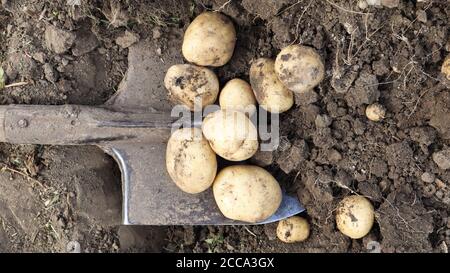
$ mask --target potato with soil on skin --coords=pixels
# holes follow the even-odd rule
[[[215,180],[213,186],[213,192],[215,200],[220,210],[225,217],[235,220],[253,223],[260,222],[268,218],[274,214],[280,206],[282,198],[282,194],[281,189],[278,183],[272,175],[264,169],[260,167],[248,165],[238,165],[227,167],[220,171]]]
[[[178,64],[170,67],[167,72],[164,81],[165,86],[169,93],[170,99],[175,103],[180,103],[188,107],[192,111],[198,111],[202,110],[204,106],[213,104],[216,100],[219,92],[219,84],[217,76],[210,69],[189,64]]]
[[[211,66],[216,67],[225,65],[232,57],[236,41],[236,32],[232,22],[227,16],[217,12],[203,12],[192,21],[185,32],[182,47],[183,56],[190,62],[203,66]]]
[[[325,72],[324,64],[320,56],[315,49],[306,46],[298,45],[291,45],[282,49],[276,58],[275,65],[275,70],[278,77],[283,84],[289,89],[294,92],[299,93],[305,92],[311,90],[323,80]]]
[[[244,113],[233,110],[226,110],[222,109],[207,115],[204,119],[202,125],[202,130],[205,137],[209,142],[211,147],[216,153],[218,155],[230,161],[240,161],[245,160],[251,157],[256,153],[258,146],[257,129],[248,117]]]
[[[310,232],[310,228],[309,224],[307,220],[299,216],[294,216],[289,218],[281,220],[278,224],[277,229],[277,236],[282,242],[289,243],[301,242],[306,240],[309,236]]]
[[[197,128],[182,128],[173,133],[168,142],[166,152],[166,165],[169,175],[178,187],[185,192],[193,194],[201,192],[209,188],[212,184],[216,175],[217,169],[217,162],[215,154],[202,134],[201,130]]]
[[[366,108],[365,112],[368,119],[372,121],[379,121],[385,118],[386,112],[386,110],[383,105],[382,105],[378,103],[373,103],[375,104],[368,105]]]
[[[276,75],[274,68],[274,61],[267,58],[259,58],[251,64],[250,73],[250,83],[256,98],[261,107],[270,112],[275,113],[281,113],[290,109],[294,102],[293,92],[286,88]]]
[[[228,109],[240,111],[246,113],[250,116],[256,112],[256,100],[250,85],[245,81],[241,79],[236,78],[228,81],[221,91],[219,97],[219,102],[221,109]]]
[[[363,237],[369,233],[373,225],[374,221],[374,209],[372,205],[367,198],[357,195],[352,195],[344,198],[339,204],[336,211],[336,221],[337,227],[340,231],[340,232],[349,237],[354,239],[358,239]]]
[[[445,59],[442,65],[441,69],[441,73],[443,73],[449,81],[450,79],[450,53]]]

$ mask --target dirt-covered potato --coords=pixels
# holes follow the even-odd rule
[[[344,198],[339,204],[336,211],[336,220],[337,228],[345,235],[349,237],[354,239],[358,239],[363,237],[370,232],[371,229],[374,222],[374,209],[372,205],[369,200],[362,196],[356,195],[352,195]]]
[[[450,53],[445,59],[443,63],[441,68],[441,72],[445,75],[448,80],[450,80]]]
[[[229,81],[226,84],[223,88],[220,93],[219,100],[220,107],[227,110],[228,109],[240,111],[246,113],[250,116],[256,112],[256,100],[250,85],[245,81],[241,79],[236,78]]]
[[[316,50],[310,47],[299,45],[291,45],[282,49],[276,58],[275,65],[275,70],[278,77],[283,84],[289,89],[294,92],[299,93],[305,92],[315,87],[323,80],[325,71],[323,62],[320,56],[316,51]]]
[[[168,142],[166,152],[166,165],[168,173],[177,186],[185,192],[193,194],[201,192],[209,188],[212,184],[216,175],[217,169],[217,163],[215,154],[202,134],[201,130],[197,128],[184,128],[178,130],[173,133]]]
[[[219,84],[217,76],[210,69],[189,64],[178,64],[170,67],[167,72],[164,81],[165,86],[169,93],[170,99],[175,103],[179,103],[185,105],[192,111],[198,111],[202,110],[204,106],[212,104],[216,101],[219,91]]]
[[[182,48],[183,56],[190,62],[203,66],[213,66],[215,67],[222,66],[228,62],[232,57],[236,41],[236,34],[235,29],[231,20],[223,14],[216,12],[204,12],[195,18],[188,27],[185,33]]]
[[[224,216],[230,219],[253,223],[262,221],[273,215],[281,204],[282,196],[281,188],[278,183],[272,175],[264,169],[260,167],[248,165],[238,165],[227,167],[220,171],[215,180],[213,186],[213,192],[215,200],[220,210]]]
[[[255,126],[245,114],[241,112],[233,110],[222,110],[224,109],[208,114],[204,119],[202,125],[202,130],[205,137],[209,142],[212,149],[220,156],[231,161],[240,161],[245,160],[253,156],[256,152],[258,148],[257,130]]]
[[[365,112],[368,119],[372,121],[379,121],[385,118],[386,112],[386,110],[384,106],[378,103],[373,103],[375,104],[368,105],[366,108]]]
[[[270,112],[277,113],[285,112],[291,108],[294,102],[294,97],[292,92],[284,86],[277,76],[274,69],[274,61],[267,58],[259,58],[251,64],[250,73],[250,83],[256,98],[261,107]]]
[[[289,218],[281,220],[278,224],[277,229],[277,236],[282,242],[289,243],[301,242],[305,240],[309,237],[310,232],[310,228],[309,224],[307,220],[299,216],[294,216]]]

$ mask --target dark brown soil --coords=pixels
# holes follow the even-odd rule
[[[262,226],[128,227],[120,226],[120,172],[112,159],[95,147],[71,147],[0,145],[0,252],[56,252],[75,251],[90,252],[145,251],[192,252],[372,252],[374,244],[384,252],[446,252],[450,241],[450,169],[443,170],[432,160],[432,154],[450,147],[450,83],[439,70],[450,49],[448,31],[450,10],[449,1],[400,1],[398,7],[370,7],[361,11],[355,1],[281,0],[140,1],[136,0],[110,1],[81,0],[78,6],[67,5],[71,1],[3,0],[0,10],[0,62],[7,75],[7,84],[26,82],[26,84],[0,90],[0,104],[102,104],[113,94],[127,71],[129,46],[147,40],[160,58],[180,58],[182,33],[196,15],[205,10],[218,10],[229,16],[236,26],[238,38],[234,56],[228,64],[215,70],[222,84],[236,76],[247,80],[251,61],[259,57],[275,57],[281,48],[293,42],[315,47],[325,61],[326,77],[312,92],[296,96],[296,106],[281,116],[281,145],[277,150],[258,161],[295,192],[307,210],[306,216],[311,224],[311,237],[303,243],[285,244],[276,239],[274,224]],[[350,240],[336,229],[333,214],[338,202],[345,196],[355,192],[367,196],[376,208],[376,223],[370,234],[360,240]],[[380,122],[371,122],[364,116],[365,105],[377,102],[387,107],[387,117]],[[156,88],[162,88],[164,71],[153,73]]]

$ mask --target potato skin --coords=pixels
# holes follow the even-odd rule
[[[167,72],[164,81],[165,86],[169,93],[169,97],[174,103],[186,105],[191,111],[203,109],[204,106],[212,104],[216,101],[219,91],[219,84],[217,76],[210,69],[189,64],[178,64],[170,67]]]
[[[203,12],[194,19],[188,27],[184,35],[182,50],[183,55],[188,61],[201,66],[211,66],[215,67],[222,66],[228,62],[232,57],[236,41],[236,32],[232,21],[226,16],[217,12]]]
[[[285,112],[291,108],[294,102],[294,97],[292,92],[284,86],[277,76],[274,69],[274,61],[267,58],[260,58],[252,63],[250,70],[250,82],[256,98],[261,107],[270,112],[277,113]]]
[[[264,169],[260,167],[248,165],[237,165],[227,167],[220,171],[215,180],[213,186],[213,192],[215,200],[220,210],[227,218],[235,220],[253,223],[262,221],[274,214],[281,204],[282,196],[281,188],[278,183],[272,175]]]
[[[166,152],[166,165],[169,175],[178,187],[185,192],[193,194],[201,192],[209,188],[212,184],[216,175],[217,169],[217,160],[215,154],[202,134],[201,130],[197,128],[182,128],[173,133],[168,142]]]
[[[230,109],[248,113],[250,117],[252,115],[256,112],[256,100],[251,87],[247,82],[241,79],[236,78],[227,82],[220,92],[219,99],[219,104],[222,109]]]
[[[278,224],[277,229],[277,237],[282,241],[286,243],[290,243],[301,242],[305,240],[309,237],[310,231],[310,226],[307,220],[301,217],[297,216],[293,216],[286,219],[281,220]]]
[[[283,84],[289,89],[294,92],[299,93],[305,92],[317,86],[324,78],[325,70],[323,62],[316,50],[310,47],[299,45],[291,45],[282,49],[276,58],[275,65],[275,70],[278,77]]]
[[[336,211],[336,220],[337,228],[345,235],[349,237],[354,239],[358,239],[363,237],[369,233],[371,229],[374,222],[374,209],[372,205],[365,197],[356,195],[352,195],[344,198],[339,204]]]
[[[256,153],[258,146],[257,129],[248,117],[244,113],[237,111],[223,109],[209,114],[203,119],[202,130],[205,137],[209,142],[211,147],[215,152],[218,155],[230,161],[240,161],[245,160],[251,157]]]

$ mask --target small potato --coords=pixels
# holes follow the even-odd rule
[[[282,241],[286,243],[290,243],[301,242],[305,240],[309,237],[310,232],[310,228],[309,224],[307,220],[298,216],[294,216],[289,218],[281,220],[278,224],[277,229],[277,237]]]
[[[246,113],[250,116],[256,112],[256,100],[250,85],[245,81],[237,78],[229,81],[225,85],[220,93],[219,100],[220,107],[223,109],[228,110],[228,109],[240,111]]]
[[[212,149],[220,156],[231,161],[240,161],[245,160],[253,156],[256,152],[258,148],[257,129],[248,117],[244,113],[233,110],[222,110],[224,109],[211,113],[204,118],[202,126],[202,130],[205,137],[209,142]]]
[[[337,228],[345,235],[349,237],[354,239],[358,239],[363,237],[369,233],[371,229],[374,222],[374,209],[371,203],[365,197],[356,195],[352,195],[344,198],[339,204],[336,211],[336,218]]]
[[[216,175],[217,169],[217,162],[215,154],[209,145],[208,141],[204,138],[200,129],[196,128],[184,128],[178,130],[173,133],[168,142],[166,152],[166,165],[169,175],[178,187],[185,192],[193,194],[201,192],[209,188],[212,184]]]
[[[253,223],[259,222],[265,220],[275,213],[281,204],[282,196],[281,188],[278,183],[272,175],[264,169],[260,167],[248,165],[237,165],[227,167],[220,171],[215,180],[213,186],[213,192],[215,200],[220,210],[226,217],[230,219]]]
[[[305,92],[317,86],[323,79],[325,70],[324,65],[320,56],[316,51],[316,50],[310,47],[298,45],[291,45],[282,49],[276,58],[275,65],[275,70],[278,77],[283,84],[289,89],[294,92],[299,93]]]
[[[183,56],[190,62],[194,63],[201,66],[211,66],[215,67],[222,66],[228,62],[232,56],[235,47],[236,39],[236,34],[235,29],[231,20],[223,14],[216,12],[204,12],[195,18],[191,23],[185,32],[182,47]]]
[[[445,75],[448,80],[450,80],[450,53],[445,59],[443,63],[441,68],[441,72]]]
[[[365,112],[368,119],[372,121],[378,121],[383,120],[386,114],[386,109],[381,104],[375,103],[367,106]]]
[[[291,108],[294,102],[294,97],[292,92],[284,86],[275,73],[273,60],[266,58],[259,58],[251,65],[250,72],[250,82],[256,98],[261,107],[270,112],[277,113],[285,112]]]
[[[170,99],[175,103],[180,103],[188,107],[192,111],[201,111],[204,106],[212,104],[216,101],[219,91],[219,83],[216,75],[210,69],[189,64],[178,64],[170,67],[167,72],[164,81],[165,86],[169,93]]]

